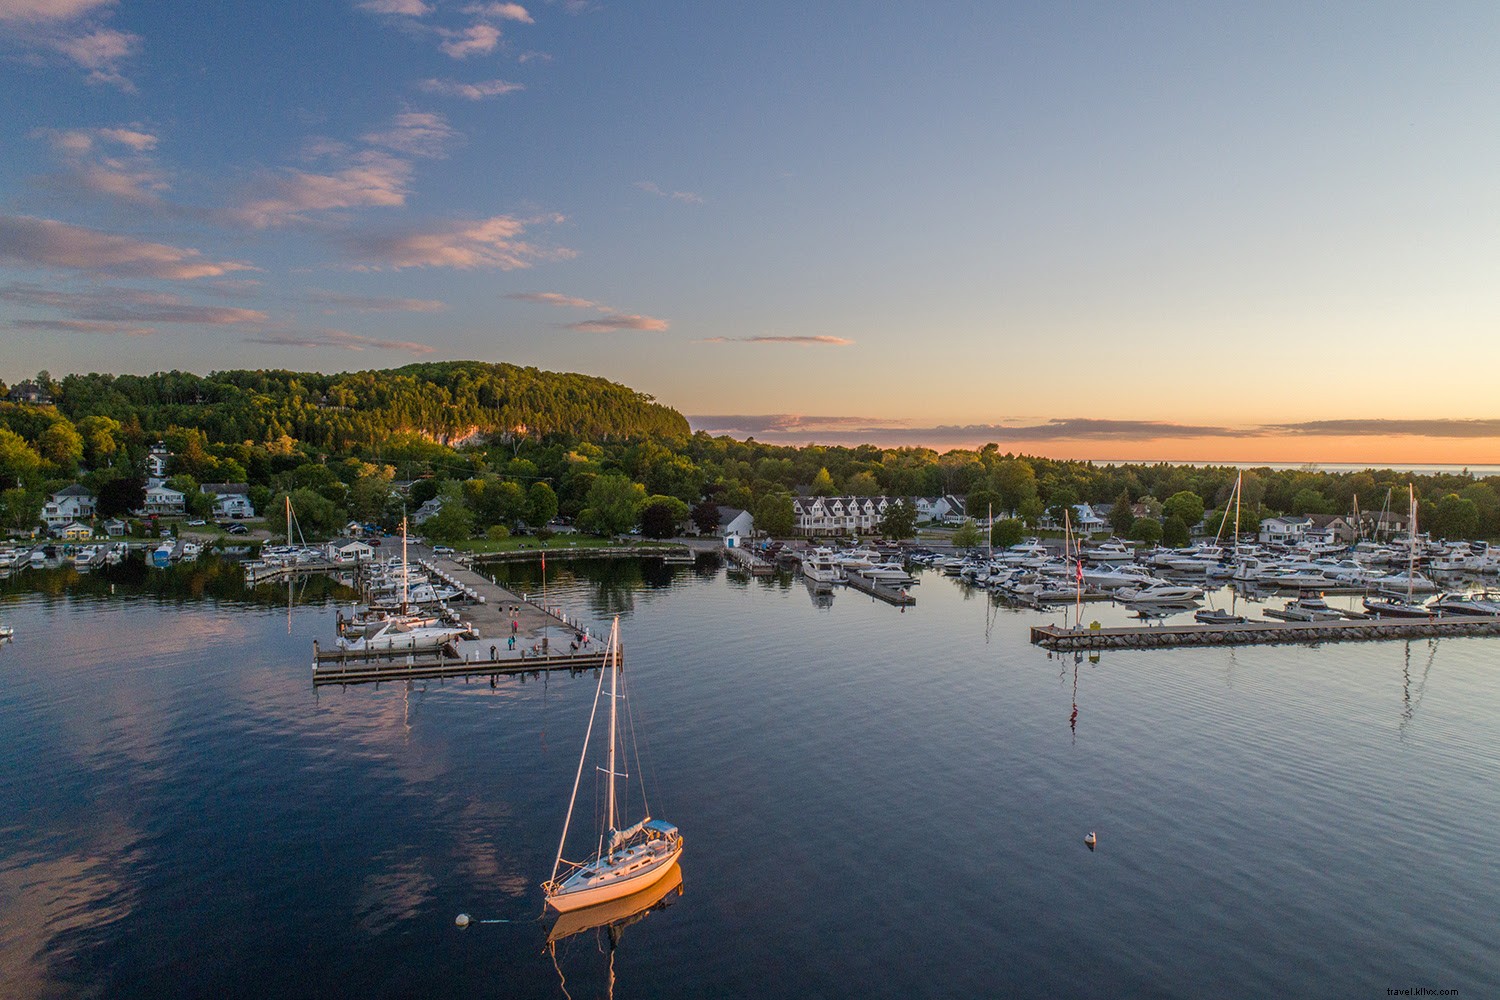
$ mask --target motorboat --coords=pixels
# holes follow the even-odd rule
[[[1269,617],[1290,621],[1325,621],[1338,620],[1345,617],[1344,613],[1330,607],[1321,595],[1303,595],[1287,603],[1282,609],[1265,609],[1264,614]]]
[[[1199,623],[1214,625],[1243,624],[1247,620],[1244,616],[1235,614],[1223,609],[1200,609],[1195,612],[1194,617]]]
[[[338,641],[339,648],[352,652],[387,652],[403,650],[418,650],[437,649],[456,639],[474,637],[470,627],[461,623],[454,625],[448,624],[433,626],[413,626],[399,619],[393,619],[384,623],[371,634],[352,638],[341,637]]]
[[[1463,594],[1444,594],[1429,602],[1427,607],[1441,614],[1478,616],[1500,615],[1500,597],[1487,592],[1473,595]]]
[[[1085,559],[1098,563],[1133,562],[1136,555],[1135,549],[1116,539],[1111,539],[1091,546],[1085,547],[1082,553]]]
[[[1171,604],[1180,604],[1193,601],[1203,596],[1203,589],[1195,586],[1162,582],[1156,582],[1142,587],[1122,588],[1115,592],[1116,599],[1128,604],[1148,604],[1152,603]]]
[[[804,576],[816,582],[825,583],[836,583],[844,580],[844,571],[831,549],[820,546],[803,557],[802,570]]]

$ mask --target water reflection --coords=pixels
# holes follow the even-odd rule
[[[558,954],[558,943],[589,931],[603,931],[602,938],[594,952],[607,954],[606,995],[612,997],[615,984],[615,955],[625,928],[644,919],[654,911],[665,908],[683,894],[683,881],[679,863],[674,863],[669,871],[655,884],[638,893],[591,907],[560,914],[548,930],[546,947],[559,976],[559,982],[565,996],[571,996]]]

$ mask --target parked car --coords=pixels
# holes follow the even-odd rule
[[[439,545],[433,547],[432,551],[434,555],[452,555],[455,550],[451,547],[443,545]]]
[[[206,526],[206,521],[202,519],[193,519],[186,522],[188,526]]]
[[[237,523],[232,525],[227,529],[229,533],[239,535],[249,534],[249,529],[243,524]]]

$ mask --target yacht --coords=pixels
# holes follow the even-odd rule
[[[1430,602],[1427,607],[1442,614],[1481,616],[1500,615],[1500,597],[1487,592],[1473,595],[1459,594],[1444,594]]]
[[[816,582],[827,583],[843,582],[845,572],[830,548],[819,547],[807,554],[802,561],[802,569],[804,576]]]
[[[1203,595],[1203,590],[1199,587],[1161,582],[1156,582],[1143,587],[1121,588],[1115,592],[1115,598],[1125,603],[1138,604],[1154,603],[1171,604],[1179,604],[1195,600]]]
[[[1100,563],[1133,562],[1136,554],[1134,549],[1117,539],[1111,539],[1092,546],[1085,547],[1082,554],[1086,559]]]
[[[337,641],[340,648],[348,651],[359,652],[436,649],[456,639],[473,637],[472,629],[464,625],[412,626],[400,620],[391,620],[384,623],[371,634],[350,638],[342,637]]]
[[[1303,595],[1294,600],[1287,602],[1283,609],[1266,609],[1263,613],[1269,617],[1290,621],[1327,621],[1345,618],[1344,613],[1330,607],[1321,595]]]

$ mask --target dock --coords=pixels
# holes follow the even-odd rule
[[[747,571],[754,576],[769,576],[775,572],[775,567],[749,549],[737,547],[725,547],[723,551],[731,562],[740,568]]]
[[[854,570],[846,571],[845,583],[849,587],[896,606],[914,606],[916,601],[906,588],[897,588],[881,583]]]
[[[451,557],[434,555],[426,546],[410,546],[409,560],[463,591],[470,601],[462,610],[462,619],[479,638],[454,641],[439,649],[407,649],[374,652],[322,649],[315,640],[313,654],[313,681],[315,686],[443,677],[520,675],[559,670],[578,672],[603,666],[606,639],[592,626],[561,607],[542,602],[540,595],[513,593]],[[590,641],[574,651],[572,644],[580,632],[590,635]],[[513,633],[517,648],[509,649]]]
[[[1295,621],[1259,621],[1222,625],[1198,624],[1114,627],[1110,628],[1065,628],[1051,625],[1031,627],[1030,642],[1054,651],[1092,651],[1112,649],[1156,649],[1201,646],[1255,645],[1494,636],[1500,635],[1500,616],[1453,616],[1428,619],[1382,619],[1305,622]]]

